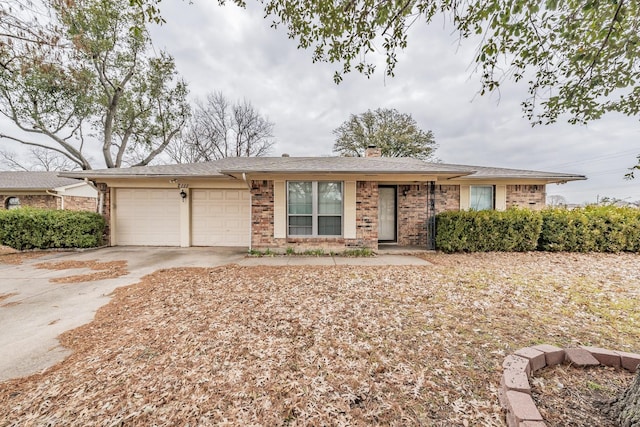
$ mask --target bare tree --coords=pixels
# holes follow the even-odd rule
[[[78,169],[78,165],[70,160],[66,157],[58,155],[51,151],[38,147],[34,147],[29,150],[29,156],[20,156],[14,152],[6,150],[0,150],[0,165],[9,170],[34,171],[65,171]]]
[[[546,200],[547,205],[554,207],[560,207],[567,206],[567,201],[565,197],[560,195],[551,195],[547,197],[547,202]]]
[[[3,167],[3,169],[10,170],[29,171],[27,170],[31,170],[20,160],[15,152],[4,150],[0,150],[0,163]]]
[[[209,161],[229,157],[258,157],[267,155],[274,144],[273,135],[274,124],[261,114],[247,100],[239,101],[233,104],[220,92],[215,92],[208,95],[204,101],[197,99],[192,117],[182,135],[169,145],[166,152],[172,160],[178,163],[191,163]]]

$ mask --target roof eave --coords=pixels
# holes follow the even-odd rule
[[[336,171],[322,170],[246,170],[222,170],[221,173],[231,176],[240,176],[243,174],[255,174],[270,175],[281,174],[294,175],[306,174],[310,175],[319,174],[342,175],[346,174],[353,175],[429,175],[433,175],[459,177],[468,175],[473,172],[441,171],[409,171],[387,170],[383,171],[377,170],[338,170]]]
[[[92,174],[80,175],[60,174],[60,176],[74,178],[86,178],[92,180],[106,179],[137,178],[162,178],[175,179],[198,178],[216,178],[214,179],[228,178],[228,176],[223,174],[208,175],[196,174],[98,174],[90,175]]]
[[[547,181],[550,183],[559,182],[557,183],[565,182],[582,180],[586,180],[588,178],[582,175],[572,176],[520,176],[516,175],[508,176],[482,175],[478,176],[471,175],[462,177],[466,180],[499,180],[503,181],[512,180],[534,180],[538,181],[542,180]],[[453,178],[448,179],[457,179],[458,177]]]

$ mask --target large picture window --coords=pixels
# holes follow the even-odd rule
[[[470,186],[470,209],[479,211],[480,210],[490,210],[494,209],[494,186]]]
[[[288,224],[288,235],[297,236],[342,236],[343,196],[343,187],[342,182],[288,181],[287,200]]]

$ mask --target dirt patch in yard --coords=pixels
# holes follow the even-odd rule
[[[128,425],[222,424],[229,425],[457,425],[504,426],[504,416],[497,399],[502,359],[516,349],[539,343],[568,347],[581,344],[637,352],[640,347],[640,267],[638,255],[533,254],[428,255],[433,267],[256,267],[184,268],[159,271],[144,278],[140,284],[117,289],[113,301],[98,311],[94,322],[64,334],[61,339],[75,353],[42,375],[0,384],[0,417],[9,424]],[[564,425],[590,425],[577,420]],[[585,410],[598,410],[591,405],[583,405]]]
[[[122,261],[100,262],[96,260],[82,261],[71,260],[71,261],[52,262],[35,264],[35,267],[40,269],[59,270],[67,270],[83,268],[88,268],[97,272],[94,273],[74,275],[49,279],[53,283],[76,283],[115,278],[128,274],[126,267],[128,261]]]

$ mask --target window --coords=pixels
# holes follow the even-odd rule
[[[288,235],[299,236],[342,236],[343,191],[341,182],[292,181],[288,185],[287,197],[288,220]]]
[[[470,206],[469,204],[471,210],[490,210],[494,209],[494,186],[471,186],[470,189]]]
[[[15,209],[20,207],[20,199],[17,197],[9,197],[6,201],[6,209]]]

